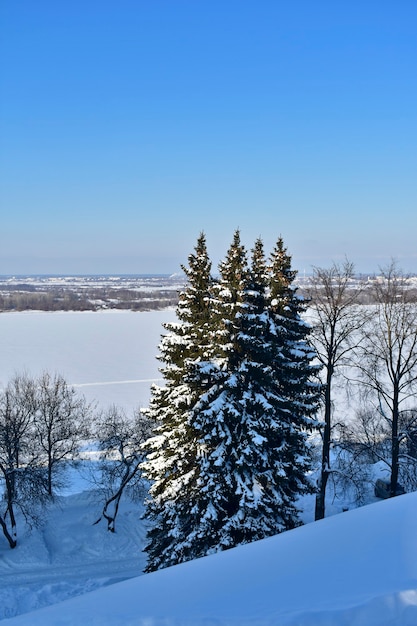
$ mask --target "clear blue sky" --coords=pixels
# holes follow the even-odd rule
[[[0,5],[0,182],[1,188],[0,273],[120,273],[175,272],[185,262],[201,230],[205,231],[213,263],[223,257],[237,226],[248,249],[260,234],[268,251],[281,233],[297,270],[309,272],[312,264],[326,266],[347,256],[360,271],[374,271],[395,256],[405,271],[417,272],[417,2],[413,0],[290,0],[3,0]]]

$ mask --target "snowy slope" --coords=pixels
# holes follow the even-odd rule
[[[10,549],[1,532],[0,537],[0,620],[58,602],[103,586],[142,574],[146,561],[146,556],[142,551],[145,540],[146,529],[141,517],[144,505],[123,499],[116,523],[116,534],[107,532],[105,522],[94,525],[100,514],[102,505],[102,497],[90,487],[88,470],[80,469],[81,473],[70,467],[67,488],[48,509],[40,526],[29,529],[18,514],[18,544],[15,550]]]
[[[417,624],[417,492],[347,512],[262,541],[109,586],[43,609],[2,622],[5,626],[91,625],[180,626],[332,626],[408,626]]]

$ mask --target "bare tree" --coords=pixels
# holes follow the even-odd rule
[[[141,493],[142,478],[140,469],[140,465],[144,459],[142,445],[152,434],[153,422],[140,411],[136,411],[133,418],[128,417],[120,407],[112,406],[97,418],[96,429],[96,436],[101,454],[98,483],[104,493],[105,500],[100,517],[96,520],[95,524],[99,523],[104,516],[107,522],[107,529],[115,533],[115,523],[122,495],[127,491],[134,497]]]
[[[391,456],[390,463],[391,470],[390,489],[390,497],[396,494],[399,471],[400,449],[401,442],[409,435],[402,431],[401,425],[412,405],[413,399],[417,386],[417,305],[409,289],[407,278],[393,260],[390,265],[381,270],[381,276],[374,282],[374,292],[375,304],[372,311],[372,320],[363,330],[363,339],[357,366],[362,374],[361,378],[367,392],[367,398],[373,402],[373,411],[378,413],[385,422],[389,424]]]
[[[20,511],[28,523],[39,522],[41,510],[53,492],[53,477],[61,461],[73,457],[80,443],[80,439],[87,434],[86,419],[89,414],[89,408],[83,398],[77,397],[75,391],[68,387],[62,376],[44,373],[39,379],[34,379],[25,374],[16,374],[0,395],[0,485],[3,489],[4,511],[0,511],[0,526],[11,548],[17,545],[16,509]]]
[[[340,436],[339,447],[347,451],[350,456],[352,464],[352,475],[365,465],[369,467],[375,463],[381,463],[386,466],[386,470],[391,476],[392,468],[392,420],[377,408],[369,406],[358,411],[354,419],[349,425],[344,426]],[[399,454],[398,462],[399,466],[399,478],[401,485],[411,491],[417,489],[417,408],[413,408],[400,411],[398,424]],[[398,485],[396,492],[399,493],[401,489]]]
[[[11,548],[15,548],[17,544],[17,538],[16,509],[20,509],[26,519],[35,519],[35,512],[38,505],[44,499],[45,489],[43,477],[43,472],[39,469],[36,445],[34,445],[33,416],[35,404],[35,389],[33,381],[25,375],[16,375],[9,383],[6,388],[0,395],[0,475],[4,491],[3,499],[5,507],[4,511],[0,511],[0,526]]]
[[[324,422],[322,433],[322,453],[320,477],[316,499],[315,516],[316,520],[324,518],[326,489],[330,471],[330,456],[332,421],[332,385],[336,370],[346,364],[348,354],[355,345],[354,339],[364,322],[363,310],[358,307],[358,298],[362,288],[360,284],[353,285],[354,273],[354,265],[346,259],[342,265],[334,263],[329,269],[315,267],[313,276],[310,281],[307,291],[313,316],[310,340],[316,350],[318,358],[321,364],[324,380],[323,394]]]
[[[45,460],[47,471],[47,491],[49,496],[53,496],[53,478],[57,478],[58,471],[63,467],[62,461],[73,459],[78,451],[81,441],[88,436],[88,426],[92,414],[91,407],[82,396],[78,395],[76,391],[66,383],[65,379],[59,373],[52,376],[46,371],[36,382],[36,409],[34,417],[34,426],[36,430],[37,440],[41,453]]]

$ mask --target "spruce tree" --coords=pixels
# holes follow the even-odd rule
[[[176,548],[189,533],[190,508],[196,488],[198,469],[195,460],[197,453],[197,441],[192,428],[188,423],[188,412],[202,393],[194,364],[206,358],[211,349],[209,338],[210,312],[211,266],[207,251],[205,235],[201,234],[197,242],[194,254],[189,255],[189,266],[182,268],[188,279],[188,284],[180,294],[176,312],[178,322],[164,325],[168,332],[162,339],[160,347],[161,372],[165,381],[165,386],[152,386],[151,400],[147,415],[157,423],[156,435],[146,443],[147,459],[142,468],[144,475],[152,482],[146,515],[151,522],[146,549],[149,555],[147,572],[178,562]]]
[[[273,254],[271,267],[267,267],[261,239],[255,243],[249,268],[245,249],[237,230],[224,261],[219,265],[220,277],[216,283],[211,280],[205,242],[199,241],[188,270],[189,285],[180,298],[178,309],[179,324],[168,326],[170,333],[162,342],[161,349],[166,384],[165,388],[154,388],[150,411],[161,423],[158,433],[148,446],[149,456],[144,467],[148,477],[154,481],[147,516],[154,522],[149,534],[149,571],[191,559],[271,535],[299,524],[295,498],[311,489],[305,474],[310,467],[306,433],[315,425],[313,416],[317,407],[318,387],[311,379],[316,369],[310,364],[314,354],[307,341],[308,327],[301,321],[302,303],[292,285],[295,275],[291,268],[291,261],[280,239]]]
[[[299,525],[296,498],[312,489],[306,474],[310,468],[310,461],[307,434],[316,425],[313,416],[317,409],[319,387],[311,380],[316,368],[309,363],[315,354],[306,341],[308,327],[301,319],[302,303],[291,286],[296,274],[291,269],[291,261],[280,240],[268,275],[261,239],[257,241],[253,250],[251,269],[247,269],[245,252],[237,231],[227,255],[220,267],[220,280],[213,299],[213,313],[217,320],[214,337],[218,351],[217,375],[212,377],[212,386],[194,409],[193,427],[200,431],[199,439],[205,443],[205,455],[200,459],[199,482],[205,508],[200,520],[205,532],[200,535],[198,556],[265,537]]]
[[[197,514],[193,540],[193,549],[195,556],[201,556],[242,543],[241,525],[235,518],[242,514],[239,504],[241,497],[238,487],[238,475],[237,468],[241,461],[240,447],[242,418],[241,398],[244,391],[238,369],[243,356],[240,338],[242,315],[248,278],[247,253],[240,240],[240,234],[237,230],[224,260],[219,264],[220,278],[213,287],[212,308],[212,339],[214,351],[210,371],[210,384],[193,409],[191,420],[201,445],[201,453],[197,460],[199,468],[199,497],[196,503]]]
[[[280,236],[271,256],[270,270],[270,309],[275,347],[274,366],[276,377],[277,390],[282,398],[280,421],[283,434],[283,444],[281,448],[281,460],[285,467],[286,481],[285,492],[287,499],[286,508],[289,526],[297,522],[298,514],[295,502],[298,496],[314,491],[307,474],[311,468],[311,452],[308,442],[308,433],[315,429],[318,423],[315,417],[319,406],[321,386],[317,379],[320,366],[313,363],[316,354],[308,340],[311,328],[301,317],[307,308],[303,298],[298,295],[293,283],[297,273],[291,269],[291,260]]]

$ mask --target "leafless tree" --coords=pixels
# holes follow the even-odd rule
[[[81,441],[88,437],[89,431],[88,426],[92,416],[92,409],[83,396],[79,395],[73,388],[69,386],[61,375],[57,374],[53,376],[45,371],[36,382],[34,425],[36,432],[36,439],[47,469],[47,491],[49,496],[53,496],[53,483],[63,465],[63,461],[73,459],[78,451]]]
[[[122,495],[128,491],[132,497],[137,497],[143,490],[143,481],[141,476],[140,465],[144,459],[142,444],[150,437],[153,427],[152,422],[141,411],[136,411],[133,418],[127,416],[123,410],[113,405],[104,413],[98,416],[96,426],[96,436],[101,454],[98,483],[104,494],[104,504],[100,517],[95,521],[96,525],[104,517],[107,522],[107,529],[115,533],[115,523]]]
[[[382,421],[389,425],[390,437],[390,465],[391,469],[390,492],[391,497],[395,495],[398,483],[401,441],[414,436],[412,427],[406,435],[401,426],[412,406],[417,386],[417,304],[409,291],[407,278],[393,260],[390,265],[381,270],[381,275],[374,283],[374,296],[376,304],[373,306],[371,322],[363,328],[363,337],[358,364],[368,401],[373,402],[373,412],[379,414]]]
[[[310,339],[316,350],[318,358],[322,366],[323,380],[323,406],[324,414],[322,436],[322,453],[320,477],[316,499],[315,516],[316,520],[324,518],[326,489],[330,471],[330,455],[332,424],[332,385],[337,369],[346,364],[348,355],[354,346],[358,331],[364,323],[363,308],[359,307],[358,299],[363,287],[356,281],[353,285],[354,273],[354,266],[350,261],[346,260],[341,264],[334,263],[329,269],[315,267],[313,276],[310,281],[307,292],[313,317]]]
[[[25,375],[16,375],[9,383],[6,388],[0,395],[0,480],[3,484],[3,494],[4,510],[0,512],[0,523],[3,533],[11,548],[17,547],[17,537],[16,509],[20,509],[27,519],[35,519],[35,512],[37,507],[43,500],[45,494],[44,473],[39,469],[37,449],[34,443],[33,416],[35,404],[35,387],[33,381]]]
[[[16,374],[0,394],[0,486],[3,490],[4,511],[0,511],[0,526],[11,548],[17,545],[17,534],[16,511],[20,510],[27,522],[36,523],[40,520],[40,511],[53,492],[53,478],[61,461],[73,457],[79,445],[81,438],[87,436],[86,419],[89,414],[89,408],[83,398],[78,397],[73,389],[69,388],[62,376],[58,375],[51,377],[47,372],[38,379],[34,379],[25,374]]]
[[[371,464],[364,448],[359,445],[348,444],[346,439],[335,442],[333,449],[333,457],[332,468],[329,479],[333,487],[333,496],[335,500],[339,497],[353,499],[359,507],[366,502],[367,493],[372,483]]]
[[[356,471],[353,466],[370,466],[374,463],[383,463],[390,475],[392,471],[392,421],[372,406],[358,411],[353,421],[343,429],[340,439],[340,447],[348,451],[352,461],[352,472]],[[417,408],[400,411],[398,429],[399,437],[399,480],[402,486],[411,491],[417,489]]]

